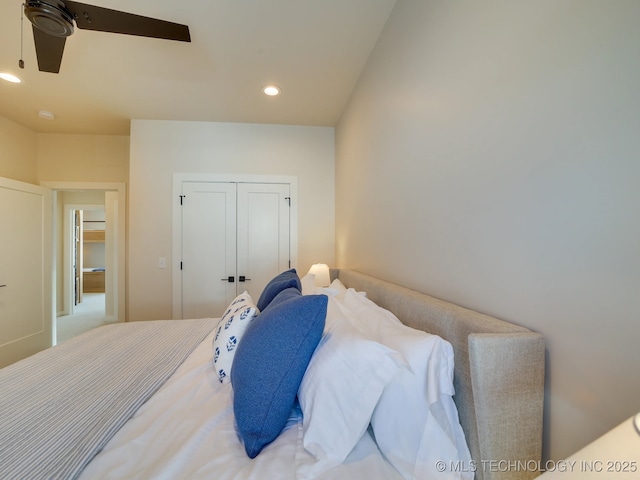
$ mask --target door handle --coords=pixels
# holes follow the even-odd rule
[[[1,285],[0,284],[0,288],[8,286],[5,284]]]
[[[235,277],[233,276],[229,276],[228,278],[224,278],[220,280],[223,281],[228,281],[230,283],[234,283],[235,281]]]
[[[238,281],[240,282],[251,281],[251,279],[249,278],[244,277],[246,276],[239,276]]]

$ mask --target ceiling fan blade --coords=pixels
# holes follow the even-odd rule
[[[66,37],[57,37],[44,32],[33,25],[34,40],[39,70],[52,73],[59,73]]]
[[[100,7],[85,4],[73,1],[64,1],[65,7],[73,14],[76,25],[79,29],[83,29],[140,36],[190,42],[190,35],[188,26],[171,22]]]

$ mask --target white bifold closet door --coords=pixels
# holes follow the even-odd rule
[[[257,301],[262,290],[271,278],[290,267],[290,186],[286,184],[195,182],[184,182],[182,188],[182,257],[180,267],[182,287],[182,318],[220,317],[234,297],[246,290]]]

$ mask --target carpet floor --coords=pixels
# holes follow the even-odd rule
[[[74,312],[72,315],[58,316],[56,320],[57,326],[57,343],[59,344],[67,340],[83,333],[97,327],[111,323],[105,317],[105,293],[84,293],[82,302],[74,307]]]

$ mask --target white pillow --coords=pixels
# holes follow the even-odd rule
[[[344,317],[333,296],[329,296],[324,334],[308,366],[298,392],[298,397],[303,414],[303,445],[317,460],[316,464],[300,466],[304,471],[298,472],[305,478],[313,478],[342,463],[368,428],[372,413],[385,387],[406,364],[398,353],[359,334]]]
[[[341,281],[337,278],[329,285],[331,286],[327,287],[333,292],[335,292],[333,296],[337,296],[341,297],[345,295],[343,294],[346,294],[347,289]]]
[[[230,374],[237,346],[241,339],[247,327],[256,315],[257,309],[249,293],[245,291],[234,299],[227,309],[216,327],[213,343],[213,362],[215,370],[221,383],[230,383]]]
[[[315,282],[315,274],[308,274],[301,278],[301,290],[303,295],[320,294],[324,294],[331,297],[332,296],[344,295],[347,290],[346,288],[339,279],[335,279],[328,287],[318,287]]]
[[[379,448],[392,465],[407,479],[438,478],[474,478],[470,468],[465,472],[448,472],[448,476],[442,477],[443,473],[437,470],[438,462],[465,462],[470,467],[471,458],[453,399],[453,373],[454,365],[453,350],[450,343],[439,337],[405,326],[390,312],[380,307],[354,290],[350,288],[339,305],[353,326],[363,334],[399,352],[408,363],[411,371],[403,369],[392,379],[383,392],[372,416],[371,423]]]

